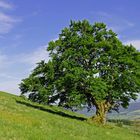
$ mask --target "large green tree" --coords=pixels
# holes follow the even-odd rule
[[[92,25],[88,21],[84,20],[79,22],[71,21],[71,22],[68,28],[64,28],[60,34],[57,40],[50,42],[47,49],[50,54],[50,60],[46,63],[43,61],[40,62],[29,77],[23,80],[20,87],[22,94],[29,93],[29,99],[37,102],[49,104],[56,103],[57,105],[73,109],[80,107],[88,107],[88,109],[96,108],[96,115],[92,116],[92,120],[98,123],[106,123],[106,115],[108,111],[114,110],[118,111],[119,106],[126,107],[128,106],[131,99],[135,100],[137,99],[137,95],[140,91],[140,53],[131,45],[124,45],[118,38],[116,34],[112,30],[108,30],[104,23],[96,23]]]

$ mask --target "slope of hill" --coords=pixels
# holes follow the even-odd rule
[[[0,91],[0,140],[94,140],[113,140],[138,140],[140,139],[140,135],[135,133],[131,130],[127,128],[118,127],[113,125],[101,126],[94,125],[86,122],[85,117],[81,115],[55,107],[44,106],[26,101],[25,101],[18,97],[14,95],[8,94]]]

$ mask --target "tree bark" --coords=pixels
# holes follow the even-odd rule
[[[101,124],[105,125],[106,123],[106,116],[108,111],[110,107],[110,104],[105,102],[105,101],[101,102],[96,103],[95,108],[96,106],[96,115],[91,118],[93,122],[100,124]]]

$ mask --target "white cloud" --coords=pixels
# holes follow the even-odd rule
[[[5,1],[1,0],[0,1],[0,9],[1,7],[0,12],[0,35],[3,34],[5,34],[9,32],[14,27],[17,22],[21,21],[21,20],[17,18],[12,16],[12,15],[7,14],[5,11],[6,10],[6,11],[12,8],[13,8],[13,6]],[[5,9],[5,10],[2,10],[2,8]]]
[[[14,7],[12,5],[2,0],[0,0],[0,8],[7,9],[12,9]]]
[[[96,16],[98,17],[97,21],[100,22],[105,22],[108,26],[109,29],[110,27],[113,31],[118,32],[120,32],[133,27],[136,25],[131,21],[127,21],[129,20],[123,18],[123,17],[116,15],[111,14],[113,13],[109,13],[102,11],[98,11],[100,12],[91,12],[91,14]]]
[[[110,14],[106,13],[108,12],[98,11],[100,12],[94,12],[101,16],[108,18],[110,18]]]
[[[138,50],[140,50],[140,40],[129,40],[124,43],[130,45],[131,44]]]
[[[0,52],[0,63],[1,63],[8,57]]]
[[[49,57],[49,55],[47,51],[46,52],[47,45],[45,45],[45,46],[37,48],[37,50],[35,50],[35,51],[28,54],[24,54],[20,55],[21,57],[20,61],[19,59],[20,62],[32,65],[34,65],[41,60],[45,60],[48,61]]]
[[[0,91],[4,91],[16,94],[18,94],[20,93],[18,84],[20,83],[22,79],[28,77],[28,76],[33,68],[35,68],[36,63],[42,61],[40,60],[45,60],[47,62],[49,59],[49,55],[47,51],[46,50],[47,45],[43,46],[38,48],[34,51],[27,54],[19,54],[15,56],[9,56],[5,54],[0,53]]]
[[[18,85],[20,82],[20,80],[9,80],[1,82],[0,83],[0,91],[4,91],[10,93],[18,95],[20,94],[20,89],[19,91]]]
[[[3,55],[0,51],[0,71],[6,67],[8,64],[9,66],[8,62],[9,64],[8,57],[8,56],[4,54]]]
[[[11,56],[4,54],[3,55],[0,51],[0,72],[4,69],[13,68],[11,69],[15,68],[12,66],[16,64],[24,66],[25,65],[29,67],[30,68],[35,67],[36,63],[37,63],[42,60],[45,60],[46,63],[49,59],[49,53],[46,51],[47,45],[44,46],[40,47],[35,50],[35,51],[27,53],[23,53],[12,56],[10,55]]]
[[[15,22],[18,21],[13,18],[1,12],[0,13],[0,22],[10,23]]]
[[[27,68],[26,71],[30,72],[35,68],[36,64],[42,60],[45,60],[45,62],[48,62],[49,58],[49,53],[46,51],[47,45],[40,47],[35,50],[35,51],[28,53],[25,54],[25,53],[14,56],[14,60],[15,60],[14,62],[19,64],[28,66],[28,70]]]
[[[8,75],[4,73],[0,73],[0,77],[7,79],[18,80],[18,78],[10,75]]]
[[[20,20],[9,15],[5,14],[1,12],[0,13],[0,34],[4,34],[7,33],[13,28],[16,23],[20,21]]]

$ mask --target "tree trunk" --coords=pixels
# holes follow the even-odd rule
[[[100,124],[103,124],[103,126],[106,122],[106,116],[110,106],[110,104],[105,102],[106,101],[102,102],[96,103],[95,108],[96,106],[96,115],[91,118],[93,122]]]

